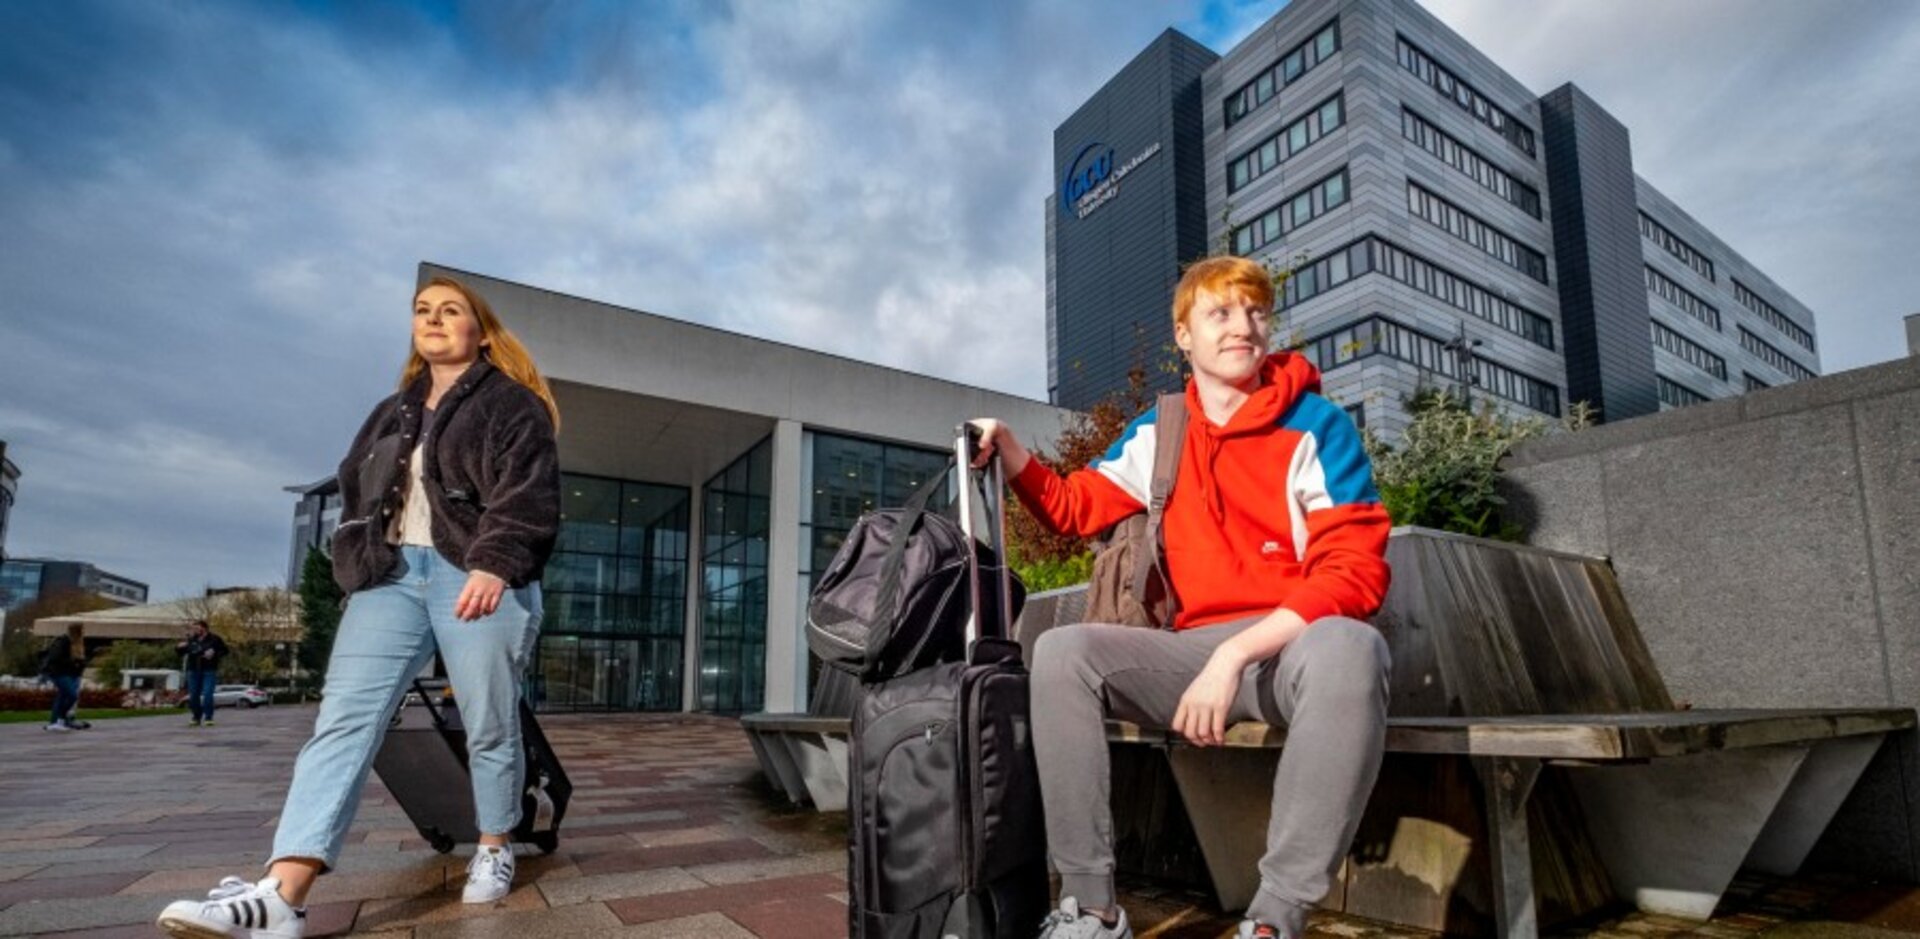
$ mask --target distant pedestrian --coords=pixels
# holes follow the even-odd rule
[[[543,607],[539,582],[560,530],[560,481],[556,442],[558,408],[530,356],[476,292],[454,280],[436,277],[413,296],[411,349],[398,392],[376,405],[339,470],[342,516],[331,543],[335,578],[349,598],[333,644],[314,734],[299,753],[264,878],[254,883],[230,877],[204,899],[180,900],[162,910],[158,925],[174,937],[249,936],[253,939],[298,939],[306,932],[305,903],[314,880],[338,862],[375,755],[408,684],[438,652],[459,692],[480,846],[469,866],[462,901],[491,904],[508,896],[515,872],[509,837],[521,819],[526,768],[519,721],[520,682],[537,637]]]
[[[65,732],[76,728],[74,712],[79,700],[80,680],[86,666],[83,626],[77,622],[69,625],[65,635],[56,637],[50,644],[42,664],[42,673],[53,684],[55,691],[49,722],[45,729],[51,732]]]
[[[230,653],[227,644],[216,634],[211,631],[206,621],[197,619],[189,627],[187,635],[175,648],[185,659],[184,669],[187,683],[188,704],[191,712],[191,726],[210,726],[214,724],[215,712],[214,697],[220,663]]]

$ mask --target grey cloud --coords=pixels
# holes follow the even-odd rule
[[[1623,121],[1633,134],[1636,170],[1814,310],[1819,328],[1822,370],[1833,373],[1901,355],[1901,316],[1920,309],[1920,275],[1900,260],[1920,253],[1920,230],[1911,221],[1920,210],[1920,99],[1909,92],[1913,75],[1920,71],[1920,6],[1885,2],[1793,3],[1782,0],[1697,0],[1683,4],[1633,0],[1601,4],[1555,0],[1527,5],[1523,16],[1507,5],[1445,0],[1430,7],[1443,20],[1538,92],[1572,80]]]

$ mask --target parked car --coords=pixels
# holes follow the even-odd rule
[[[214,694],[214,703],[216,707],[235,706],[250,709],[271,703],[271,695],[256,686],[248,685],[217,685]]]

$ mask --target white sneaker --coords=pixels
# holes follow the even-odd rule
[[[293,909],[279,894],[279,879],[270,877],[253,884],[232,876],[223,879],[205,900],[182,900],[169,904],[158,918],[158,926],[174,939],[303,939],[306,923],[306,911]]]
[[[1133,939],[1133,934],[1123,909],[1116,908],[1117,916],[1114,926],[1107,926],[1091,913],[1083,913],[1074,897],[1063,897],[1059,908],[1053,912],[1041,923],[1039,939]]]
[[[468,880],[463,890],[462,901],[469,904],[483,904],[496,902],[506,897],[511,890],[515,871],[514,858],[510,847],[484,845],[479,848],[468,867]]]

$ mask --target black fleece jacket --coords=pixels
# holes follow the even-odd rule
[[[424,438],[422,477],[431,509],[433,545],[444,558],[464,571],[483,570],[503,578],[516,587],[539,580],[557,539],[560,511],[560,483],[554,427],[543,402],[536,394],[483,360],[473,364],[443,396],[427,425],[425,404],[431,377],[424,374],[407,388],[376,405],[339,468],[343,515],[332,541],[335,580],[347,594],[380,584],[392,575],[399,549],[385,540],[388,527],[401,508],[409,483],[408,465],[415,443]]]

